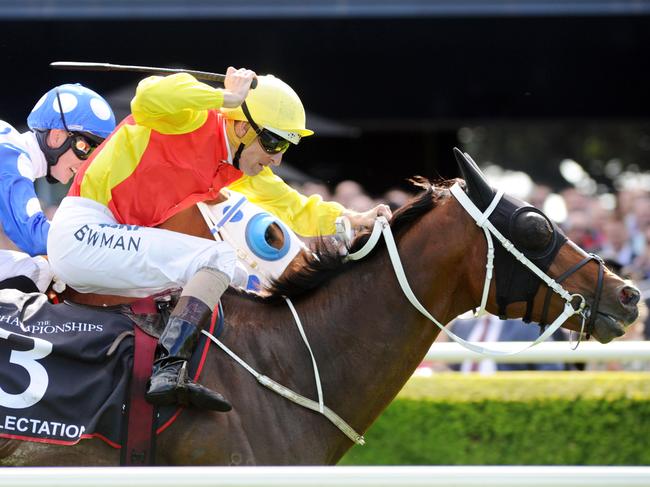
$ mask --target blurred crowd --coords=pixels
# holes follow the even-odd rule
[[[416,193],[410,193],[401,189],[395,188],[390,189],[377,198],[371,197],[359,182],[351,180],[345,180],[337,184],[332,191],[329,186],[323,183],[307,182],[301,185],[296,184],[292,184],[293,187],[304,195],[319,194],[324,200],[331,201],[335,201],[350,209],[362,212],[368,210],[376,205],[381,203],[386,204],[394,211],[405,204]]]
[[[566,206],[567,217],[561,224],[568,237],[587,251],[596,253],[609,262],[622,275],[633,280],[642,290],[650,288],[650,187],[649,190],[634,189],[618,192],[616,196],[616,204],[611,208],[605,207],[601,199],[587,196],[574,189],[564,190],[561,194]]]

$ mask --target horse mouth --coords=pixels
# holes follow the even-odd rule
[[[592,334],[600,343],[607,343],[616,338],[625,334],[627,327],[630,323],[621,320],[612,315],[600,312],[598,312],[594,324]]]

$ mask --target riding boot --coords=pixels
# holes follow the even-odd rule
[[[146,400],[154,405],[165,406],[176,404],[187,406],[192,405],[199,408],[223,412],[231,410],[232,406],[222,395],[192,381],[188,375],[187,364],[197,344],[201,331],[209,322],[212,313],[210,308],[202,301],[192,296],[181,296],[159,340],[160,357],[154,362],[153,373],[148,385],[145,395]]]

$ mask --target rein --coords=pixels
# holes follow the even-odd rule
[[[300,319],[298,314],[290,299],[285,297],[287,304],[290,309],[301,336],[310,354],[317,388],[318,398],[318,402],[310,399],[295,392],[265,375],[261,374],[253,368],[218,339],[207,331],[202,329],[202,333],[206,336],[247,371],[256,378],[261,385],[299,405],[323,415],[356,444],[361,445],[365,445],[365,439],[362,435],[358,433],[338,415],[324,404],[323,393],[317,364]]]

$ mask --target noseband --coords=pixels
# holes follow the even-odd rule
[[[604,263],[601,257],[590,252],[585,258],[554,280],[559,284],[591,261],[595,261],[599,267],[596,288],[593,303],[588,311],[588,318],[586,322],[583,320],[584,331],[589,335],[593,333],[599,305],[602,293],[604,272]],[[551,296],[552,296],[550,286],[547,290],[544,301],[542,316],[539,322],[540,327],[543,329],[548,325],[547,321],[548,311]]]

